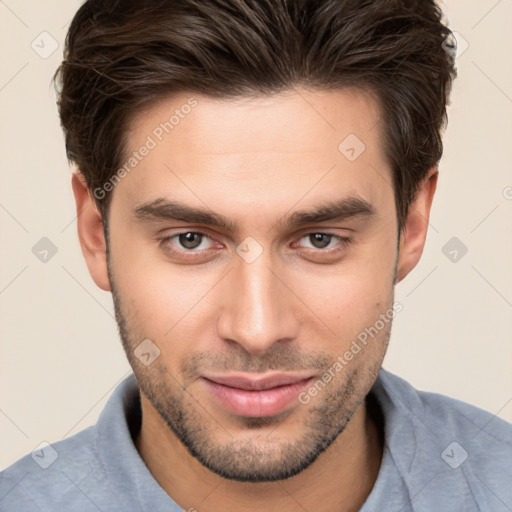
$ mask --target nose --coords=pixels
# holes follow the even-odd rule
[[[293,340],[297,337],[299,316],[295,309],[300,301],[295,296],[287,282],[285,273],[272,263],[271,258],[267,256],[268,251],[264,251],[255,261],[249,263],[235,256],[234,267],[229,273],[221,291],[221,300],[222,306],[217,326],[218,335],[225,341],[229,340],[240,345],[248,352],[254,355],[262,355],[275,343]]]

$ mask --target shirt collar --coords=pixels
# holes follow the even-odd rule
[[[142,510],[149,512],[176,512],[182,510],[156,481],[140,456],[134,443],[134,439],[140,429],[141,417],[140,392],[135,376],[132,372],[116,388],[98,419],[96,427],[95,445],[110,484],[120,494],[133,496]]]

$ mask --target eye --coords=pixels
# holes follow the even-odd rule
[[[185,231],[158,239],[162,249],[169,254],[182,258],[203,257],[216,247],[222,248],[222,245],[217,243],[210,237],[206,233],[193,231]],[[311,232],[300,237],[299,240],[306,240],[306,244],[294,243],[294,248],[304,248],[309,252],[319,256],[336,254],[343,251],[352,240],[349,238],[325,232]]]
[[[325,252],[329,253],[336,252],[343,249],[347,245],[351,242],[351,239],[332,234],[332,233],[317,232],[313,233],[308,233],[299,240],[305,239],[311,243],[313,250],[321,252]]]
[[[312,233],[303,237],[312,243],[314,249],[324,249],[329,246],[332,241],[334,237],[333,235],[325,233]]]
[[[204,246],[204,241],[209,238],[205,233],[188,231],[168,236],[160,239],[161,246],[171,252],[200,252],[200,250],[206,250],[212,247]]]

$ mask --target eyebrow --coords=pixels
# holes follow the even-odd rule
[[[223,215],[205,209],[194,207],[166,198],[158,198],[136,206],[132,211],[137,220],[144,222],[163,220],[169,221],[173,220],[201,224],[224,229],[233,232],[239,232],[238,225]],[[325,201],[309,210],[297,211],[281,219],[275,224],[279,227],[299,227],[309,224],[330,221],[340,221],[356,217],[371,217],[377,212],[371,203],[360,197],[350,196],[337,201]]]

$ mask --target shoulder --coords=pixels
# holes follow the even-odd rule
[[[20,510],[45,510],[49,502],[57,503],[71,493],[75,494],[77,485],[85,479],[99,477],[98,470],[98,461],[94,453],[95,427],[88,428],[66,439],[57,442],[41,444],[36,450],[24,456],[0,473],[0,507],[1,511]]]
[[[133,503],[129,503],[130,487],[118,474],[120,468],[132,465],[136,452],[130,437],[127,414],[133,409],[136,411],[137,386],[132,375],[119,384],[100,415],[97,423],[63,440],[43,444],[8,467],[0,473],[0,511],[5,512],[17,512],[21,510],[40,511],[60,511],[79,510],[83,512],[103,510],[122,511],[133,509]],[[120,484],[124,489],[119,490]]]
[[[506,510],[503,505],[512,506],[512,425],[490,412],[460,400],[437,393],[417,390],[405,380],[382,369],[372,390],[384,413],[386,443],[393,458],[393,463],[413,495],[418,492],[415,502],[436,503],[440,496],[445,496],[446,501],[458,499],[457,506],[463,503],[466,511],[469,503],[476,503],[484,510]]]
[[[17,512],[21,510],[52,512],[76,510],[83,512],[103,510],[111,512],[125,512],[137,506],[137,486],[145,488],[152,484],[157,487],[135,448],[131,434],[140,422],[140,404],[138,400],[138,387],[134,375],[130,374],[118,384],[101,413],[96,424],[60,441],[43,444],[11,465],[0,473],[0,511],[5,512]]]
[[[378,381],[381,386],[381,394],[385,392],[393,406],[409,416],[414,416],[418,422],[423,423],[426,428],[430,428],[434,432],[440,431],[448,432],[462,439],[471,439],[476,436],[483,435],[478,441],[500,445],[505,451],[512,450],[512,425],[495,414],[463,401],[438,393],[418,390],[402,378],[382,369],[379,375]]]

